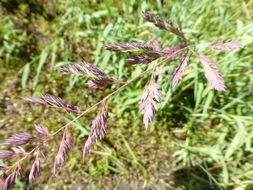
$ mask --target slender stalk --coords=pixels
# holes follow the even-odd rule
[[[23,157],[13,164],[8,170],[8,171],[15,167],[21,162],[24,160],[34,152],[38,147],[37,146],[34,148]]]

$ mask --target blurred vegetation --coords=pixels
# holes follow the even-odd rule
[[[68,115],[58,109],[27,105],[19,98],[26,96],[39,96],[48,92],[62,98],[67,102],[87,109],[107,94],[118,88],[118,84],[107,88],[91,89],[86,86],[84,77],[63,75],[55,70],[55,66],[65,65],[69,61],[77,61],[82,58],[100,67],[110,75],[122,80],[127,80],[139,74],[146,66],[129,66],[125,64],[126,55],[103,50],[102,45],[130,41],[149,42],[151,34],[170,47],[177,43],[176,37],[169,33],[159,30],[142,19],[142,11],[148,11],[170,19],[182,27],[188,39],[197,44],[200,50],[218,63],[228,89],[226,92],[213,91],[203,76],[202,68],[196,59],[192,58],[183,80],[174,90],[170,87],[171,74],[159,78],[163,94],[163,99],[153,124],[146,132],[142,123],[142,117],[138,110],[141,91],[149,79],[149,75],[145,75],[142,79],[130,85],[110,100],[110,117],[108,123],[109,129],[104,140],[98,143],[85,162],[81,163],[82,146],[89,132],[89,126],[96,113],[96,109],[72,125],[75,140],[75,145],[66,163],[57,176],[51,177],[52,163],[60,141],[60,135],[48,145],[49,157],[47,161],[43,162],[41,176],[38,180],[35,189],[176,189],[198,190],[211,189],[253,189],[253,61],[253,0],[181,0],[177,1],[167,0],[127,0],[123,1],[107,0],[1,0],[0,17],[0,139],[17,132],[29,131],[34,132],[33,123],[40,123],[55,131],[68,121],[78,116],[73,114]],[[230,37],[247,46],[239,51],[223,52],[221,51],[213,52],[203,49],[214,40]],[[27,181],[17,180],[16,189],[28,189]],[[26,172],[33,158],[27,160]]]

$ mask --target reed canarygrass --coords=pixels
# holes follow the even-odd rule
[[[165,20],[156,15],[145,12],[142,17],[159,28],[170,32],[174,34],[178,37],[179,43],[175,46],[171,48],[166,47],[157,41],[153,41],[153,43],[148,44],[136,42],[128,42],[116,44],[105,45],[103,49],[111,51],[126,53],[131,54],[126,62],[130,65],[137,64],[149,64],[155,60],[162,59],[150,68],[144,71],[136,77],[127,81],[121,81],[113,77],[109,76],[99,68],[83,60],[79,63],[71,63],[66,67],[57,67],[58,71],[68,74],[77,74],[88,78],[87,87],[104,87],[111,84],[122,84],[120,87],[86,110],[82,110],[78,107],[66,103],[60,98],[49,94],[39,97],[27,97],[23,98],[26,102],[33,104],[47,105],[52,107],[61,108],[68,112],[80,113],[80,115],[54,132],[49,132],[47,127],[37,124],[34,125],[37,134],[35,135],[25,132],[15,134],[5,140],[0,145],[5,146],[25,145],[27,144],[35,146],[30,152],[26,152],[25,149],[19,146],[10,148],[12,150],[0,150],[0,158],[6,159],[15,156],[22,157],[17,162],[10,166],[3,164],[0,165],[0,169],[10,174],[5,181],[4,190],[10,189],[15,181],[18,174],[22,179],[24,173],[22,167],[22,162],[32,155],[36,152],[36,156],[32,164],[29,174],[29,183],[32,187],[40,173],[41,162],[47,157],[47,150],[44,144],[49,141],[62,132],[62,138],[59,144],[59,148],[54,161],[52,174],[56,175],[65,162],[70,151],[73,145],[73,139],[70,126],[73,122],[83,116],[97,106],[101,106],[97,114],[91,124],[91,128],[90,133],[83,147],[83,158],[87,157],[88,153],[95,144],[97,140],[101,139],[105,136],[107,128],[107,121],[109,116],[107,100],[121,90],[134,81],[142,77],[146,73],[151,72],[151,78],[144,90],[141,96],[140,109],[143,114],[143,119],[144,127],[148,130],[148,125],[153,121],[157,106],[161,99],[160,86],[157,79],[159,69],[167,64],[172,64],[174,60],[182,62],[173,73],[171,84],[175,87],[182,79],[185,71],[190,63],[191,56],[196,56],[203,67],[205,76],[213,88],[219,91],[226,91],[226,87],[221,74],[218,70],[218,65],[205,55],[199,53],[194,43],[192,45],[189,40],[185,38],[183,31],[180,27],[176,27],[170,20]],[[243,48],[243,45],[233,42],[231,38],[220,39],[212,43],[208,48],[213,51],[220,50],[226,51],[238,48]]]

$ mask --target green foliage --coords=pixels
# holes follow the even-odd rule
[[[222,93],[214,91],[203,78],[197,59],[191,59],[189,68],[184,75],[184,79],[173,89],[170,84],[171,74],[158,79],[162,87],[163,99],[154,124],[148,131],[144,131],[139,110],[139,102],[142,88],[148,81],[148,76],[130,85],[110,100],[110,117],[108,122],[109,130],[104,140],[96,146],[85,162],[81,163],[81,147],[88,133],[91,119],[95,117],[95,112],[74,123],[76,141],[67,163],[56,178],[50,178],[52,172],[46,169],[52,166],[43,164],[43,173],[37,185],[39,189],[59,187],[66,189],[82,188],[84,184],[91,189],[140,189],[144,188],[155,189],[248,189],[252,186],[253,150],[252,144],[253,132],[253,82],[252,54],[253,44],[252,32],[253,24],[253,1],[229,0],[166,1],[158,0],[154,1],[132,0],[123,1],[105,0],[94,0],[80,1],[76,0],[32,1],[24,1],[4,0],[1,6],[0,27],[0,70],[1,98],[9,96],[10,100],[0,100],[2,122],[1,127],[1,137],[12,131],[18,131],[21,127],[27,130],[32,130],[32,124],[36,122],[46,125],[51,131],[55,131],[64,124],[77,116],[73,114],[67,115],[48,108],[27,108],[18,97],[51,93],[63,97],[67,101],[85,108],[98,101],[106,94],[116,89],[119,85],[112,85],[110,89],[90,89],[85,86],[86,79],[79,76],[67,77],[55,71],[55,66],[64,66],[69,61],[76,61],[82,58],[97,65],[110,75],[122,80],[127,80],[139,74],[146,66],[129,66],[125,64],[126,56],[118,53],[103,50],[102,45],[130,41],[149,42],[151,34],[155,34],[160,41],[171,47],[176,43],[177,38],[165,31],[159,30],[141,18],[142,11],[146,10],[170,19],[183,28],[187,38],[196,43],[201,50],[217,39],[231,37],[246,46],[243,50],[226,53],[220,51],[214,52],[204,49],[204,53],[216,61],[222,72],[228,90]],[[26,185],[19,181],[15,187],[25,189]],[[49,159],[53,160],[54,150],[49,152]],[[169,72],[175,65],[166,68]]]

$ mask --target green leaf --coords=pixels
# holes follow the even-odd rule
[[[30,64],[28,63],[24,66],[23,70],[22,79],[21,80],[22,88],[25,88],[26,86],[30,71]]]
[[[39,60],[39,64],[36,71],[37,71],[35,78],[34,85],[34,87],[37,85],[39,77],[40,74],[43,66],[46,61],[47,57],[48,57],[49,49],[49,48],[45,49],[44,49],[41,54]]]
[[[226,152],[225,156],[225,160],[227,160],[231,157],[234,152],[235,154],[235,151],[243,145],[245,141],[243,140],[245,140],[246,132],[245,128],[242,122],[237,118],[235,118],[236,122],[237,122],[238,126],[236,134],[233,139]]]

